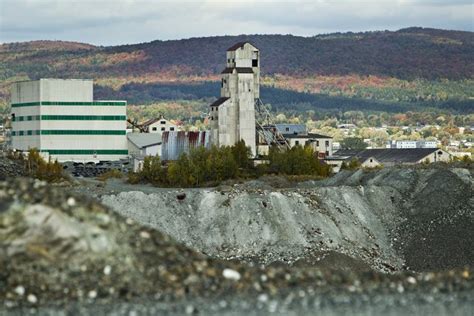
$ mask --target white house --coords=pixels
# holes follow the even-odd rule
[[[145,129],[147,133],[161,133],[167,131],[179,131],[179,130],[178,126],[172,123],[168,120],[166,119],[162,116],[158,117],[160,118],[151,119],[141,124],[142,128],[144,128]]]
[[[317,151],[321,158],[327,157],[333,155],[332,142],[332,138],[329,136],[312,133],[308,133],[304,134],[283,134],[289,145],[293,147],[297,145],[303,146],[311,146],[316,153]]]

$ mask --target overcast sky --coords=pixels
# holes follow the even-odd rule
[[[380,30],[394,30],[411,26],[418,26],[470,31],[474,31],[474,0],[302,0],[264,0],[216,1],[178,0],[172,1],[150,0],[0,0],[0,42],[17,42],[33,40],[62,40],[84,42],[99,45],[112,45],[145,42],[158,39],[162,40],[219,35],[256,34],[289,34],[305,36],[334,32]]]

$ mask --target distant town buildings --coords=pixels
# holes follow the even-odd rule
[[[354,124],[350,123],[345,123],[341,124],[338,124],[337,127],[339,129],[355,129],[358,127]]]
[[[394,141],[390,141],[387,146],[387,148],[407,149],[408,148],[437,148],[437,141],[421,140],[396,140]]]
[[[118,160],[128,156],[126,133],[126,101],[104,101],[93,100],[93,80],[61,79],[42,79],[33,81],[14,82],[11,87],[11,119],[12,123],[11,136],[11,145],[15,150],[26,151],[35,147],[47,159],[56,159],[60,162],[64,161],[97,162],[103,160]]]
[[[469,152],[464,152],[460,151],[456,152],[457,151],[451,151],[450,154],[453,158],[462,159],[467,158],[471,159],[472,158],[472,154]]]
[[[333,155],[333,146],[332,137],[324,135],[313,133],[309,133],[307,130],[306,125],[302,124],[275,124],[277,129],[286,140],[288,144],[292,147],[297,145],[304,146],[311,146],[314,151],[318,153],[320,158],[324,158]]]

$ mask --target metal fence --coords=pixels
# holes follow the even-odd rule
[[[190,149],[196,148],[203,145],[206,149],[210,147],[210,132],[206,131],[187,132],[181,131],[167,131],[162,133],[162,152],[161,159],[164,161],[173,160],[177,160],[181,154],[185,153],[189,153]]]

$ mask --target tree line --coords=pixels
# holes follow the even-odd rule
[[[318,110],[326,112],[351,111],[363,110],[368,111],[399,113],[404,113],[408,111],[421,111],[432,110],[465,113],[472,113],[473,100],[468,99],[464,100],[459,99],[437,100],[426,101],[422,100],[403,100],[395,101],[390,98],[385,100],[374,98],[368,98],[360,96],[332,96],[327,94],[300,92],[265,86],[261,86],[261,99],[266,103],[271,105],[273,110],[280,111],[289,111],[302,112],[312,110]],[[220,83],[210,81],[190,84],[176,83],[127,83],[117,90],[101,85],[96,85],[94,92],[98,98],[107,99],[125,99],[131,104],[147,104],[159,101],[166,101],[191,100],[211,103],[219,93]],[[403,90],[398,93],[404,93],[409,90]],[[382,87],[377,92],[381,94]],[[383,88],[387,91],[391,88]]]
[[[330,175],[331,167],[317,160],[317,155],[311,147],[296,146],[287,150],[282,150],[276,147],[271,147],[266,162],[255,166],[251,158],[251,151],[242,140],[235,145],[219,147],[213,146],[209,149],[202,147],[195,148],[188,153],[183,153],[177,160],[164,164],[158,155],[145,157],[142,169],[135,173],[129,173],[128,179],[129,183],[149,183],[162,186],[195,187],[216,185],[226,180],[257,178],[264,175],[271,174],[292,176],[297,175],[303,175],[319,177],[326,177]]]

